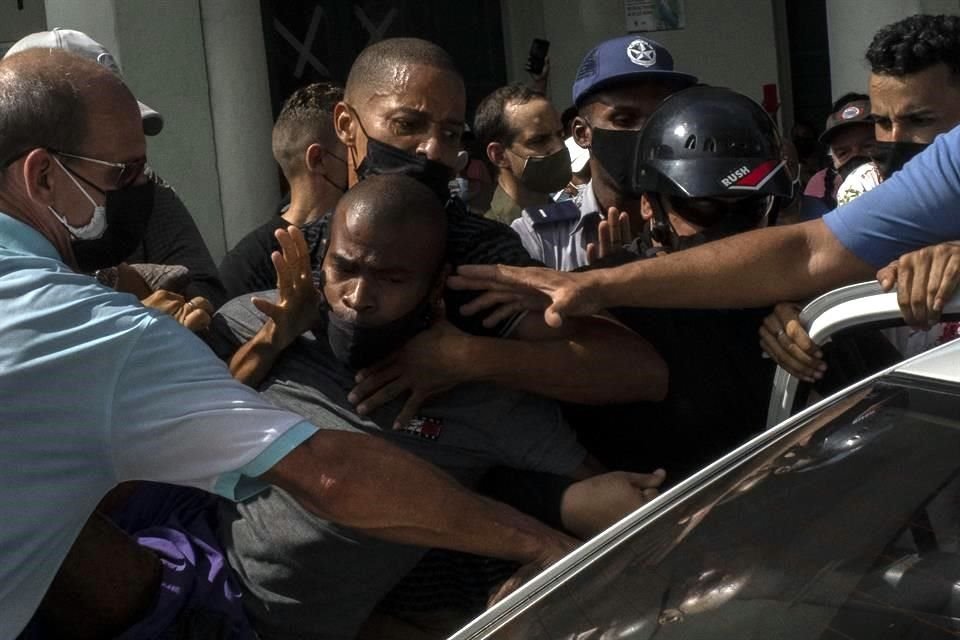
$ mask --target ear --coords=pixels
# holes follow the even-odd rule
[[[574,118],[572,125],[572,136],[577,144],[583,148],[590,148],[592,141],[592,130],[586,119],[579,115]]]
[[[312,173],[323,168],[323,151],[320,145],[315,142],[307,147],[304,153],[304,165],[308,172]]]
[[[506,151],[505,147],[499,142],[492,142],[487,145],[486,151],[487,157],[493,165],[499,168],[505,168],[509,169],[510,165],[508,159],[505,157]]]
[[[641,201],[640,212],[644,222],[649,222],[653,217],[654,213],[652,205],[650,201],[650,194],[644,193],[641,197]]]
[[[37,148],[26,155],[21,168],[27,196],[32,200],[39,202],[46,206],[53,204],[53,187],[58,177],[54,173],[55,163],[48,150]]]
[[[333,121],[335,130],[337,136],[344,145],[350,147],[355,146],[356,142],[356,131],[358,125],[352,111],[345,102],[341,101],[334,107],[333,116]]]

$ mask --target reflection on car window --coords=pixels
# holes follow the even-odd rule
[[[957,542],[960,517],[960,397],[942,390],[887,383],[874,386],[829,407],[786,436],[685,499],[594,560],[520,616],[498,630],[492,637],[554,640],[784,638],[835,640],[890,638],[944,638],[960,636],[960,549]]]

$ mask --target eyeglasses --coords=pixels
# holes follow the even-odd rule
[[[116,189],[121,189],[128,186],[134,182],[143,174],[146,163],[146,159],[139,159],[129,163],[124,163],[110,162],[98,159],[75,154],[68,153],[53,149],[48,150],[64,158],[79,160],[111,168],[116,171],[111,180]]]

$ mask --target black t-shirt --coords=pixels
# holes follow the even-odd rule
[[[568,415],[585,447],[610,468],[649,471],[661,466],[666,470],[671,484],[682,479],[764,429],[775,368],[774,361],[762,357],[758,331],[770,308],[717,310],[634,308],[617,308],[609,311],[621,322],[648,340],[663,358],[669,369],[668,396],[661,402],[646,402],[595,408],[570,405]],[[644,235],[624,250],[586,269],[613,267],[640,259],[654,259],[648,237]]]
[[[665,360],[669,369],[669,385],[666,398],[661,402],[645,402],[596,408],[571,406],[568,413],[584,446],[604,463],[613,468],[649,472],[658,467],[666,469],[670,483],[677,482],[764,429],[775,366],[771,360],[762,358],[757,331],[768,309],[722,310],[693,310],[625,308],[611,310],[615,317],[649,341]]]
[[[278,215],[263,225],[255,229],[242,239],[223,258],[219,268],[221,281],[227,293],[227,300],[251,293],[275,288],[277,280],[276,272],[271,259],[272,252],[280,250],[279,244],[274,235],[275,230],[289,226],[288,222]],[[322,258],[322,250],[326,240],[326,215],[301,227],[311,255],[311,263],[315,269]]]
[[[504,264],[514,266],[543,266],[533,259],[524,248],[519,237],[508,225],[470,213],[462,201],[451,197],[446,206],[448,217],[448,242],[447,251],[448,261],[454,270],[460,265],[473,264]],[[483,327],[483,315],[464,317],[458,308],[481,294],[471,291],[457,291],[447,288],[444,295],[448,318],[458,328],[474,335],[489,336],[505,336],[512,330],[516,318],[508,319],[491,328]]]

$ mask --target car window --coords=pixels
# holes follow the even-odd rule
[[[628,537],[586,563],[569,578],[489,637],[553,640],[784,638],[836,640],[891,638],[945,638],[960,635],[960,479],[960,397],[950,388],[892,379],[866,388],[810,417],[803,425],[681,500]]]

